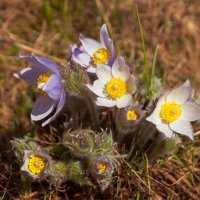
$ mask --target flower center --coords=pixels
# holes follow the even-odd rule
[[[111,54],[108,50],[104,48],[102,48],[98,49],[98,50],[94,52],[93,56],[92,60],[93,59],[94,64],[105,64],[111,56]]]
[[[122,80],[119,78],[113,78],[109,80],[106,85],[105,90],[108,95],[113,99],[116,99],[121,97],[126,93],[127,89],[126,82]]]
[[[160,115],[162,119],[163,120],[168,123],[170,123],[176,121],[180,117],[182,113],[182,109],[180,105],[174,102],[166,102],[166,103],[162,105]]]
[[[50,78],[52,74],[48,72],[46,73],[45,73],[39,76],[37,80],[37,87],[40,89],[42,89],[47,82],[49,78]]]
[[[28,168],[30,172],[37,175],[45,170],[46,163],[44,159],[45,158],[43,158],[39,156],[34,156],[30,158],[28,164]]]
[[[133,110],[131,110],[127,112],[127,119],[128,121],[133,120],[137,120],[138,118],[138,117],[135,111]]]
[[[107,170],[108,166],[107,162],[98,161],[97,164],[97,168],[99,173],[103,173]]]

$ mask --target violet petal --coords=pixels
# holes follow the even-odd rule
[[[54,109],[57,103],[58,102],[54,100],[48,96],[40,96],[35,103],[32,110],[31,116],[31,120],[34,121],[38,121],[43,119],[49,115]]]
[[[49,96],[50,97],[55,100],[58,100],[60,98],[62,91],[63,87],[60,77],[55,74],[53,75],[52,75],[44,86],[43,89],[43,91],[47,92]]]

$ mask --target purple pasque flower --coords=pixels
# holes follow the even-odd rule
[[[41,92],[40,91],[41,95],[38,98],[33,107],[31,115],[31,120],[33,121],[37,121],[45,119],[41,126],[43,126],[47,125],[49,123],[53,120],[54,120],[58,113],[60,112],[64,105],[65,101],[65,93],[64,89],[61,78],[62,79],[59,67],[54,63],[54,62],[42,57],[33,55],[29,56],[26,56],[22,54],[19,54],[19,57],[31,63],[32,67],[28,67],[19,72],[14,74],[15,77],[20,78],[24,80],[32,85],[37,87]],[[51,114],[49,118],[48,116]]]
[[[135,126],[136,125],[140,122],[145,115],[145,111],[143,109],[142,111],[142,106],[137,103],[138,104],[134,103],[136,104],[131,104],[124,108],[123,115],[125,125]]]
[[[104,175],[110,172],[112,172],[114,167],[113,166],[111,161],[108,156],[96,156],[98,157],[94,157],[93,160],[93,164],[94,172],[98,174],[99,175]]]
[[[97,41],[91,38],[85,37],[81,34],[79,38],[82,44],[83,45],[79,48],[75,45],[71,46],[72,57],[72,61],[82,66],[83,67],[87,68],[86,72],[87,71],[91,73],[95,73],[96,71],[96,67],[100,64],[107,64],[111,66],[115,59],[116,55],[112,39],[110,37],[107,29],[106,24],[103,24],[100,30],[100,42]]]

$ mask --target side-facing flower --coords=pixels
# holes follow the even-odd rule
[[[115,51],[112,39],[110,37],[107,29],[106,24],[103,24],[100,30],[100,42],[97,41],[91,38],[85,37],[82,35],[80,35],[80,40],[82,44],[81,48],[77,48],[76,44],[71,47],[72,55],[72,61],[86,68],[88,72],[95,73],[96,71],[96,67],[100,64],[105,64],[112,65],[113,62],[115,58]]]
[[[125,125],[129,125],[132,126],[136,125],[141,121],[145,114],[145,112],[146,111],[142,110],[142,106],[138,104],[132,104],[128,105],[128,106],[124,108],[124,112],[123,113],[124,121]]]
[[[194,135],[192,127],[190,121],[195,121],[199,119],[200,119],[200,107],[198,104],[191,102],[191,98],[192,90],[190,84],[191,83],[187,80],[184,84],[167,92],[160,97],[158,101],[155,109],[152,114],[148,117],[147,116],[147,120],[155,124],[157,128],[160,132],[164,133],[166,137],[172,137],[173,132],[175,132],[186,136],[190,138],[191,139],[193,139]]]
[[[129,68],[125,62],[124,58],[122,57],[118,57],[114,62],[111,68],[107,65],[104,65],[98,66],[96,72],[98,79],[91,85],[88,84],[87,87],[94,93],[98,96],[97,99],[96,104],[99,106],[111,107],[116,106],[119,108],[122,108],[127,106],[131,103],[132,99],[132,96],[135,92],[137,90],[135,76],[131,74]]]
[[[32,110],[31,116],[31,120],[34,121],[38,121],[48,118],[42,123],[42,126],[44,126],[51,122],[57,115],[60,112],[64,105],[65,101],[65,93],[61,78],[60,70],[58,66],[53,62],[45,58],[33,55],[29,56],[25,56],[21,54],[18,56],[23,59],[24,59],[32,64],[32,67],[28,67],[19,72],[14,74],[15,77],[20,78],[24,80],[32,85],[37,87],[40,91],[41,95],[37,100]],[[51,117],[47,118],[48,116],[50,115],[51,113]]]
[[[43,150],[39,148],[38,149],[34,151],[30,150],[24,150],[23,164],[21,168],[21,171],[23,171],[26,173],[34,179],[42,178],[46,176],[48,172],[49,166],[51,161],[51,157],[49,155],[45,154]]]
[[[104,175],[108,173],[113,171],[113,166],[111,161],[108,156],[96,156],[98,157],[94,157],[93,160],[93,172],[99,175]]]

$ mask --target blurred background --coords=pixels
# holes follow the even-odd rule
[[[15,78],[12,74],[23,68],[28,64],[18,58],[18,53],[30,54],[33,53],[46,57],[60,63],[66,63],[69,56],[69,45],[75,43],[79,43],[79,33],[98,39],[101,25],[105,22],[113,39],[119,55],[124,55],[136,71],[143,71],[143,54],[141,44],[141,39],[137,21],[135,8],[133,0],[68,0],[0,0],[0,135],[4,137],[5,135],[11,138],[16,133],[26,133],[34,128],[30,123],[30,112],[32,107],[32,103],[36,97],[32,88],[22,81]],[[144,33],[148,59],[151,67],[154,52],[157,44],[159,44],[156,69],[156,76],[164,78],[165,86],[169,87],[182,82],[187,79],[191,80],[192,84],[199,93],[200,72],[200,0],[136,0],[140,15]]]

